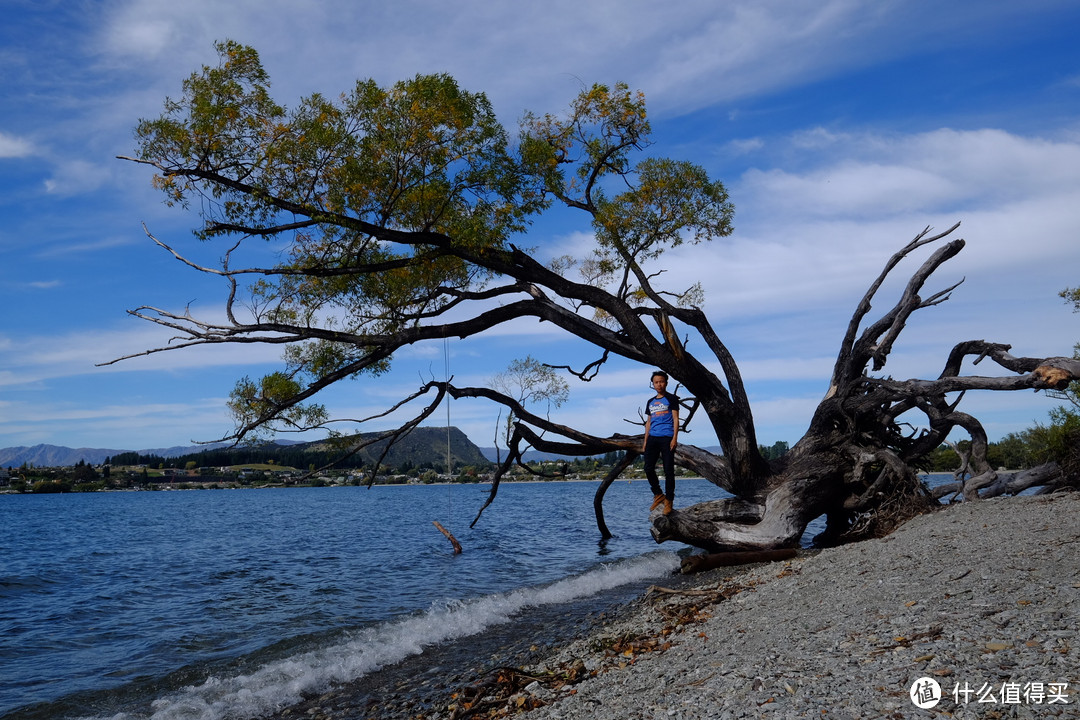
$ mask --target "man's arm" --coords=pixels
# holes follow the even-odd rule
[[[677,447],[677,440],[680,428],[679,421],[678,400],[672,397],[671,411],[673,432],[670,448],[673,450]]]

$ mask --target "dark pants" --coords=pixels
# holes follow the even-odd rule
[[[660,486],[656,472],[657,461],[662,458],[665,477],[665,495],[670,502],[674,500],[675,479],[674,468],[674,452],[671,448],[671,436],[650,436],[646,441],[644,456],[645,473],[654,496],[661,494]]]

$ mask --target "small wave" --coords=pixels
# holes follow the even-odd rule
[[[222,720],[226,718],[258,718],[301,701],[305,695],[322,691],[332,685],[352,681],[444,642],[478,634],[488,628],[510,621],[514,615],[530,608],[570,602],[627,584],[669,573],[678,567],[678,557],[670,553],[656,552],[640,557],[608,564],[545,586],[526,588],[464,601],[444,602],[422,613],[350,633],[344,641],[271,662],[248,674],[225,677],[211,677],[200,685],[187,687],[154,700],[149,714],[119,713],[108,720]]]
[[[62,582],[63,578],[57,575],[52,576],[34,575],[5,575],[0,577],[0,599],[7,600],[12,599],[21,594],[29,594],[45,590]]]

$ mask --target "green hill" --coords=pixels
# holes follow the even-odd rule
[[[341,439],[289,444],[268,443],[254,446],[227,447],[215,448],[170,458],[131,452],[116,454],[109,459],[113,465],[144,465],[182,468],[191,461],[198,467],[225,467],[237,465],[271,463],[281,466],[304,469],[332,464],[340,468],[370,468],[380,456],[389,441],[379,441],[350,455],[351,449],[379,434],[368,433]],[[429,467],[441,472],[446,471],[448,435],[447,427],[419,427],[397,442],[383,460],[383,466],[389,469]],[[478,447],[455,426],[449,429],[450,460],[454,468],[465,466],[487,467],[490,463]]]

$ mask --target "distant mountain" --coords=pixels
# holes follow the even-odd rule
[[[134,454],[168,459],[195,456],[200,465],[224,465],[250,461],[249,456],[256,454],[262,463],[269,458],[287,465],[297,463],[306,468],[311,462],[320,465],[342,453],[325,441],[306,442],[278,441],[265,446],[232,448],[226,444],[177,446],[136,451],[94,448],[73,448],[51,445],[24,446],[0,449],[0,467],[18,467],[25,464],[41,467],[75,466],[79,461],[97,465],[109,458],[124,454]],[[419,427],[396,444],[383,463],[394,468],[410,462],[417,467],[426,464],[442,469],[446,464],[448,435],[446,427]],[[488,461],[480,450],[457,427],[451,427],[449,434],[451,461],[454,465],[486,465]],[[386,445],[383,441],[361,451],[346,466],[373,463]],[[360,438],[370,438],[372,434],[362,434]]]
[[[124,451],[119,450],[88,448],[81,448],[75,449],[67,447],[44,444],[40,444],[31,447],[21,446],[0,449],[0,467],[17,467],[25,464],[40,467],[52,467],[76,465],[80,460],[90,464],[100,464],[108,457]]]
[[[278,440],[267,447],[230,449],[228,444],[192,445],[150,449],[136,451],[92,448],[72,448],[44,444],[31,447],[13,447],[0,449],[0,467],[18,467],[25,464],[41,467],[73,466],[81,460],[90,464],[102,464],[105,459],[126,453],[170,459],[188,456],[202,456],[207,460],[199,465],[241,464],[227,462],[230,455],[236,458],[246,454],[257,453],[262,457],[286,464],[300,461],[298,457],[305,453],[312,455],[308,462],[301,463],[304,468],[311,462],[321,464],[322,455],[329,457],[336,453],[325,441],[303,442]],[[445,427],[419,427],[394,447],[383,463],[391,467],[398,467],[407,462],[418,467],[426,464],[442,469],[446,464],[447,432]],[[450,430],[451,461],[455,465],[484,465],[498,460],[497,448],[492,447],[479,448],[458,429],[453,426]],[[349,466],[360,463],[369,464],[375,460],[385,442],[363,450]],[[574,458],[536,451],[526,451],[524,461],[567,460]],[[720,447],[707,447],[708,452],[721,453]],[[507,457],[504,448],[501,457]]]
[[[167,458],[179,457],[192,454],[211,449],[217,449],[230,446],[228,443],[211,443],[197,445],[175,446],[164,448],[159,448],[139,450],[139,453],[145,455],[154,455]]]
[[[14,467],[26,464],[38,467],[56,467],[76,465],[80,460],[90,464],[101,464],[105,459],[126,452],[134,452],[129,450],[94,448],[74,448],[44,444],[29,447],[23,446],[0,449],[0,467]],[[136,451],[144,455],[153,455],[165,458],[178,457],[195,453],[211,448],[223,448],[225,444],[177,446]]]
[[[484,466],[489,463],[481,450],[461,431],[455,427],[448,428],[444,427],[418,427],[394,445],[383,460],[384,465],[395,468],[409,463],[415,467],[430,466],[440,471],[445,470],[448,450],[452,466],[467,465]],[[355,460],[362,460],[364,465],[369,465],[378,459],[388,441],[380,441],[361,450]],[[290,453],[300,449],[312,454],[326,453],[332,456],[338,453],[327,442],[314,442],[291,448]],[[370,439],[372,434],[362,434],[361,439]]]

